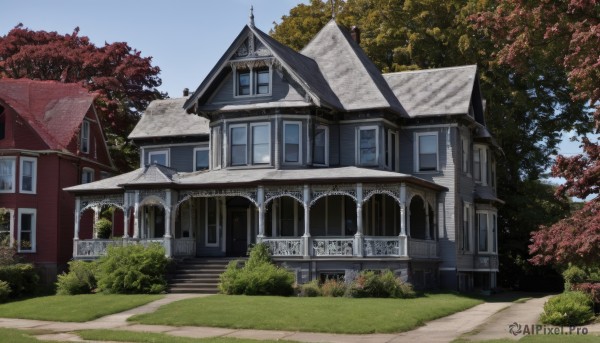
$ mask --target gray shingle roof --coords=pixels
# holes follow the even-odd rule
[[[390,109],[402,115],[406,114],[402,107],[377,68],[360,47],[351,37],[348,32],[337,24],[335,20],[331,20],[306,46],[301,53],[315,60],[328,83],[339,99],[346,111],[375,109],[380,108]]]
[[[177,98],[175,99],[155,100],[151,102],[128,138],[133,139],[157,137],[182,136],[191,135],[209,135],[209,120],[195,115],[190,115],[183,109],[183,105],[187,98]]]
[[[437,115],[468,114],[472,94],[474,90],[477,69],[476,65],[458,67],[432,69],[384,74],[383,76],[410,117]]]

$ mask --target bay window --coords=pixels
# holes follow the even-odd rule
[[[314,133],[313,163],[319,165],[328,165],[328,128],[325,126],[317,126]]]
[[[358,131],[358,159],[359,165],[376,165],[378,156],[378,128],[375,126],[369,126],[367,127],[360,127]]]
[[[284,162],[287,163],[296,164],[301,163],[301,122],[284,122]]]
[[[485,146],[479,145],[475,145],[474,149],[473,158],[473,169],[474,167],[473,174],[474,178],[477,183],[481,183],[483,185],[487,185],[488,175],[488,164],[489,166],[488,152]]]
[[[250,126],[250,134],[248,134],[248,124],[238,124],[230,126],[230,157],[229,161],[231,166],[241,166],[251,164],[255,165],[262,164],[271,164],[271,151],[270,140],[271,135],[269,123],[252,123]]]
[[[230,128],[231,146],[231,166],[242,165],[247,165],[247,129],[245,125],[242,126],[233,126]]]
[[[37,159],[28,157],[20,157],[20,192],[23,193],[36,194],[36,185],[37,163]]]
[[[478,248],[479,252],[490,253],[497,253],[497,216],[495,212],[489,211],[477,211],[478,242]]]
[[[252,164],[266,164],[270,163],[270,135],[269,124],[262,123],[260,124],[251,124],[252,132]]]
[[[11,193],[15,192],[15,164],[16,159],[13,157],[0,157],[0,193]]]

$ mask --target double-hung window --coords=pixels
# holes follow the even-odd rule
[[[194,151],[194,171],[209,169],[209,150],[208,146],[203,148],[195,148]]]
[[[150,151],[148,154],[148,163],[145,164],[159,164],[165,166],[169,166],[169,157],[168,150],[161,150],[159,151]]]
[[[425,133],[416,133],[415,160],[416,172],[432,172],[438,170],[438,136],[437,132],[429,132]]]
[[[255,89],[257,94],[263,95],[270,94],[270,71],[267,69],[262,69],[264,70],[259,70],[255,72],[256,78],[256,84]]]
[[[235,70],[235,75],[234,96],[239,97],[258,96],[271,95],[271,70],[267,67],[263,67],[258,69],[239,69]]]
[[[314,137],[313,160],[313,164],[320,165],[328,165],[328,127],[324,126],[318,126],[315,128]]]
[[[16,159],[13,157],[0,157],[0,193],[11,193],[15,192],[15,171]]]
[[[18,252],[36,252],[36,209],[20,208],[18,211]]]
[[[82,171],[82,177],[81,184],[90,183],[94,181],[94,170],[90,168],[83,168]]]
[[[241,125],[239,126],[231,126],[230,130],[231,144],[231,166],[243,165],[247,164],[247,125]]]
[[[85,120],[82,123],[80,137],[80,151],[83,153],[89,153],[90,149],[90,125],[89,121]]]
[[[301,157],[302,151],[301,146],[302,142],[301,137],[301,122],[284,122],[284,162],[291,164],[297,164],[301,163]]]
[[[29,157],[20,157],[20,192],[23,193],[36,194],[36,185],[37,163],[37,159]]]
[[[478,243],[479,241],[478,248],[479,252],[492,253],[497,253],[497,214],[493,211],[477,211],[477,221],[479,238]]]
[[[378,126],[368,126],[366,127],[360,127],[358,131],[358,159],[359,165],[376,165],[378,157]]]
[[[487,150],[485,146],[477,145],[474,148],[473,158],[474,178],[477,183],[481,183],[483,185],[487,185],[488,173],[488,165],[489,163]]]
[[[270,155],[270,125],[267,123],[261,123],[257,124],[251,124],[252,132],[252,164],[268,164],[271,162]]]
[[[462,247],[463,251],[467,252],[471,251],[472,223],[473,215],[472,209],[472,205],[468,203],[464,203],[463,212],[463,228],[462,243]]]
[[[245,96],[250,95],[250,89],[251,91],[250,83],[251,85],[250,75],[251,77],[250,71],[246,70],[242,71],[238,71],[237,76],[237,95],[240,96]]]
[[[397,132],[392,131],[388,129],[388,137],[386,143],[386,150],[385,155],[386,161],[386,165],[390,170],[394,171],[398,171],[397,162],[398,140],[398,136]]]
[[[13,210],[3,209],[5,210],[0,211],[0,246],[12,246],[13,242],[13,236],[12,232],[13,228]]]

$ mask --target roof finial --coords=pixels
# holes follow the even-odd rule
[[[334,0],[330,0],[331,6],[332,15],[332,19],[335,20],[336,16],[334,2]]]
[[[253,7],[251,4],[250,12],[249,21],[249,25],[252,27],[256,26],[255,25],[254,20]]]

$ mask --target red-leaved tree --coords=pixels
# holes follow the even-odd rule
[[[136,149],[127,143],[126,138],[139,118],[141,113],[153,99],[166,97],[156,88],[161,85],[160,68],[152,65],[152,57],[142,57],[140,52],[132,48],[125,42],[106,43],[99,47],[90,42],[88,37],[79,35],[79,27],[70,34],[62,35],[56,32],[32,31],[19,24],[6,35],[0,37],[0,77],[13,78],[25,78],[45,80],[55,80],[68,83],[80,83],[88,89],[99,94],[96,103],[100,118],[106,133],[111,153],[120,171],[127,171],[137,163]]]
[[[532,234],[532,242],[530,246],[531,262],[535,264],[554,264],[563,265],[570,263],[586,266],[600,266],[600,149],[597,139],[585,137],[586,134],[596,135],[600,128],[600,0],[574,0],[558,1],[536,0],[504,0],[492,11],[481,13],[476,18],[479,27],[490,31],[499,49],[497,56],[498,62],[513,67],[517,71],[535,61],[531,56],[544,56],[552,59],[566,71],[574,91],[571,95],[574,100],[586,100],[595,111],[590,120],[595,128],[588,132],[580,132],[583,152],[573,157],[558,156],[552,171],[553,176],[566,178],[566,182],[558,189],[557,194],[584,198],[593,197],[581,209],[572,213],[570,217],[564,219],[549,227],[543,227]]]

